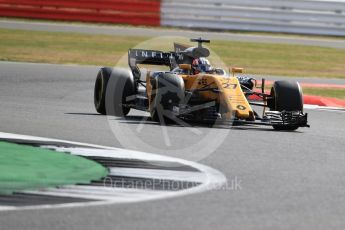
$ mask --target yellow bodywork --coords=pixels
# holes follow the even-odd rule
[[[217,88],[221,92],[217,93],[212,91],[200,91],[199,93],[206,101],[215,100],[220,104],[223,109],[220,111],[224,111],[225,119],[231,119],[234,114],[237,118],[244,119],[254,120],[254,114],[252,109],[244,95],[239,82],[236,77],[231,77],[215,75],[201,74],[197,75],[181,75],[185,83],[185,88],[189,90],[200,89],[208,87],[211,88]]]
[[[205,91],[199,91],[198,93],[205,101],[217,101],[220,105],[221,109],[222,117],[228,120],[233,119],[235,115],[235,117],[239,119],[244,119],[254,121],[255,119],[254,113],[245,96],[242,90],[239,82],[237,78],[233,76],[226,76],[210,74],[201,73],[196,75],[179,75],[184,79],[185,89],[191,91],[201,89],[211,88],[218,89],[218,92],[213,91],[209,90]],[[146,83],[148,97],[149,101],[149,107],[151,106],[152,96],[152,88],[151,83],[150,74],[148,74]]]

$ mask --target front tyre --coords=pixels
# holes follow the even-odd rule
[[[180,76],[173,74],[167,73],[163,73],[155,78],[153,86],[155,93],[150,112],[152,120],[158,122],[162,124],[176,123],[178,119],[176,115],[180,112],[174,110],[180,108],[180,104],[184,103],[185,97],[185,88],[183,80]]]
[[[268,105],[271,111],[296,111],[303,112],[303,94],[300,86],[298,82],[282,81],[275,81],[271,89],[271,96],[272,100],[268,101]],[[277,130],[288,130],[292,131],[298,129],[299,125],[284,125],[278,124],[280,125],[273,125],[273,128]]]

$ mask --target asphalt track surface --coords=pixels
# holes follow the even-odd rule
[[[201,37],[209,39],[251,42],[273,43],[307,45],[345,49],[345,39],[334,39],[319,37],[321,38],[310,37],[290,36],[278,36],[268,35],[252,34],[206,31],[202,31],[183,29],[179,29],[165,28],[161,29],[157,28],[135,27],[110,25],[82,24],[42,22],[0,19],[0,28],[40,31],[61,32],[68,32],[90,34],[98,34],[124,36],[148,36],[152,37],[163,36],[180,36],[193,38],[194,37]]]
[[[176,198],[146,202],[103,206],[41,210],[0,212],[0,229],[7,229],[158,229],[308,229],[345,229],[345,200],[344,191],[345,156],[344,152],[345,132],[344,113],[309,110],[311,129],[305,128],[297,132],[276,132],[269,128],[231,128],[225,141],[210,155],[199,162],[221,171],[230,183],[235,177],[241,184],[237,189],[217,190]],[[7,132],[56,138],[117,147],[122,147],[111,131],[106,117],[95,114],[93,106],[93,85],[97,67],[66,66],[39,64],[0,63],[0,131]],[[180,146],[193,141],[190,133],[181,127],[166,127],[172,141],[178,141]],[[160,126],[147,122],[145,126],[145,135],[148,140],[157,140],[162,137]],[[132,121],[138,118],[131,112]],[[199,130],[208,130],[206,126]]]

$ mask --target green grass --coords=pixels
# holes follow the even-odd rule
[[[126,53],[128,49],[144,39],[143,38],[129,37],[96,36],[92,36],[80,34],[69,33],[39,32],[19,30],[10,30],[0,29],[0,60],[5,61],[17,61],[34,62],[51,63],[64,64],[68,63],[75,64],[98,65],[110,65],[116,63],[120,56]]]
[[[53,187],[61,185],[69,185],[79,183],[85,183],[102,178],[107,175],[107,169],[97,163],[82,157],[57,152],[41,148],[2,142],[0,142],[0,194],[10,194],[15,191],[28,190],[49,187]]]
[[[303,94],[306,95],[310,95],[328,97],[335,98],[343,100],[345,100],[345,89],[329,88],[322,88],[306,87],[302,87]],[[270,92],[271,88],[271,85],[266,85],[265,90],[266,92]]]
[[[221,54],[224,61],[228,65],[245,67],[247,73],[286,76],[317,77],[341,78],[345,78],[345,66],[344,62],[345,58],[345,49],[339,49],[308,46],[299,45],[277,44],[268,44],[258,43],[240,42],[214,41],[212,47],[215,52]]]
[[[345,100],[345,90],[343,89],[336,89],[318,88],[303,88],[303,92],[304,94],[320,96],[329,97],[337,98],[340,99]]]
[[[33,62],[54,63],[63,64],[67,63],[93,65],[113,66],[122,56],[126,54],[127,50],[148,39],[149,37],[90,35],[71,33],[26,31],[22,30],[18,30],[0,29],[0,60],[5,61],[20,61]],[[344,49],[327,48],[310,46],[281,44],[271,44],[247,42],[225,41],[212,41],[209,47],[225,62],[226,66],[233,66],[244,67],[247,73],[253,74],[291,76],[317,77],[340,78],[345,78],[345,64],[344,66],[345,54]],[[172,39],[167,42],[163,39],[161,45],[157,39],[154,42],[157,47],[167,50],[172,50]],[[147,48],[144,43],[140,48]]]

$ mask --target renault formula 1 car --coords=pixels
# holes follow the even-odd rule
[[[307,123],[307,114],[303,113],[303,97],[301,89],[297,82],[275,81],[269,94],[264,92],[266,80],[262,79],[260,88],[255,79],[250,77],[238,76],[243,70],[239,68],[232,68],[232,75],[228,76],[222,68],[210,68],[197,71],[193,67],[195,60],[200,60],[209,56],[211,52],[201,44],[211,42],[200,38],[190,40],[199,44],[195,47],[189,47],[175,43],[175,51],[165,52],[154,50],[130,49],[128,53],[128,59],[129,69],[113,68],[105,67],[100,69],[96,79],[94,91],[94,104],[98,113],[123,117],[127,115],[131,109],[135,109],[149,112],[152,120],[164,124],[173,122],[182,124],[178,121],[208,122],[212,123],[219,122],[226,122],[235,125],[269,125],[278,130],[295,130],[300,127],[310,127]],[[161,65],[169,67],[170,71],[150,71],[138,68],[140,64],[151,65]],[[253,107],[263,106],[263,113],[256,112]],[[253,101],[249,99],[255,95],[260,100]]]

